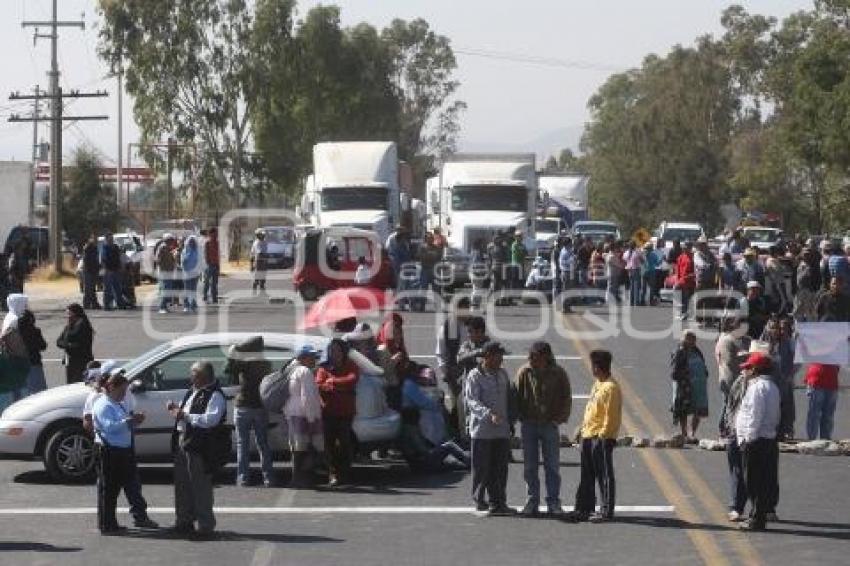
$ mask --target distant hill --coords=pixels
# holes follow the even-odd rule
[[[537,156],[538,166],[542,166],[549,156],[558,154],[561,149],[569,148],[577,152],[584,125],[575,125],[549,131],[531,140],[518,143],[490,141],[463,140],[460,144],[460,151],[469,152],[534,152]]]

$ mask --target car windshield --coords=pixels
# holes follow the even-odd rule
[[[321,205],[323,211],[364,210],[388,210],[387,195],[388,189],[384,187],[332,187],[321,189]]]
[[[537,220],[536,225],[537,232],[548,233],[558,233],[559,229],[559,221],[555,220]]]
[[[768,243],[776,241],[779,233],[774,230],[757,230],[746,230],[744,233],[745,237],[751,242],[758,243]]]
[[[271,243],[289,243],[294,242],[294,232],[292,229],[284,228],[265,228],[266,236],[266,240]]]
[[[122,366],[125,371],[129,374],[132,374],[146,365],[153,359],[157,358],[160,355],[168,350],[170,346],[170,343],[164,343],[144,353],[136,358],[129,361]]]
[[[456,211],[514,211],[521,212],[527,210],[527,191],[526,187],[508,186],[457,186],[452,189],[452,208]]]
[[[672,241],[677,240],[681,242],[689,241],[694,242],[703,234],[700,228],[667,228],[662,235],[662,239],[666,241]]]

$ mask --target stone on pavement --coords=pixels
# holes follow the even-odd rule
[[[710,451],[721,451],[725,450],[726,446],[726,442],[724,440],[706,439],[700,439],[699,444],[699,448]]]
[[[650,440],[647,438],[643,438],[637,437],[632,440],[631,446],[634,447],[639,448],[650,447]]]
[[[814,441],[801,442],[797,444],[797,449],[800,454],[811,455],[822,455],[832,442],[828,440],[812,440]]]
[[[622,447],[627,447],[632,445],[633,441],[633,437],[628,435],[618,439],[617,444],[617,446]]]

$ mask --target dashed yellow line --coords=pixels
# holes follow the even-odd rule
[[[664,496],[675,506],[677,514],[685,521],[694,525],[702,524],[703,519],[668,467],[660,458],[657,451],[638,449],[639,453]],[[726,508],[714,494],[695,468],[678,452],[668,451],[672,465],[691,493],[695,495],[709,514],[711,520],[719,524],[726,523]],[[664,434],[665,430],[631,385],[622,370],[617,370],[615,375],[623,393],[623,422],[629,432],[636,433],[641,430],[635,426],[637,421],[654,435]],[[722,550],[715,536],[696,527],[687,529],[687,534],[703,561],[710,565],[730,564],[729,553]],[[723,535],[738,558],[737,562],[756,565],[763,563],[744,534],[731,531]],[[571,341],[589,366],[589,348],[573,336]],[[569,321],[577,321],[578,317],[569,317]]]

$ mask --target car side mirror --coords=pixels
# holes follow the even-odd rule
[[[130,384],[130,391],[133,393],[144,392],[147,388],[143,380],[139,379],[134,379]]]

